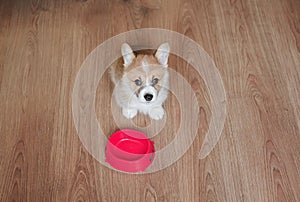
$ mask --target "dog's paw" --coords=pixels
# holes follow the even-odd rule
[[[150,119],[151,118],[155,120],[159,120],[163,118],[164,114],[165,113],[163,108],[160,106],[161,107],[156,107],[151,109],[149,112]]]
[[[134,109],[123,108],[122,111],[123,114],[126,118],[131,119],[137,115],[137,111],[138,110]]]

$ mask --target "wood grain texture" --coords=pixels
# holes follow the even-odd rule
[[[167,0],[163,1],[135,0],[104,0],[100,1],[92,0],[23,0],[1,0],[0,6],[0,201],[290,201],[300,201],[300,18],[300,2],[296,0],[256,0],[252,1],[232,0]],[[191,38],[201,45],[214,60],[222,76],[227,94],[228,109],[224,131],[216,147],[206,159],[198,160],[198,154],[211,117],[209,94],[202,79],[186,62],[175,56],[170,56],[170,65],[187,79],[196,93],[200,108],[200,122],[198,134],[192,146],[182,158],[171,166],[159,172],[145,175],[129,175],[113,171],[97,162],[85,149],[78,138],[72,119],[71,98],[74,81],[81,64],[91,51],[106,39],[125,31],[147,27],[154,27],[174,30]],[[107,88],[107,95],[97,94],[96,114],[105,133],[109,135],[117,128],[110,113],[102,110],[101,106],[111,107],[111,101],[105,98],[110,96],[113,87],[107,72],[100,81],[98,89]],[[172,140],[180,122],[177,115],[180,105],[175,96],[170,95],[165,106],[169,118],[160,136],[156,136],[154,140],[158,148],[162,148]],[[147,117],[139,116],[132,120],[141,127],[147,126],[151,120]]]

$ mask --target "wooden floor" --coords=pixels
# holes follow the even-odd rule
[[[0,201],[231,201],[300,201],[300,0],[206,0],[202,1],[192,0],[126,0],[122,1],[112,0],[52,0],[5,0],[1,0],[0,6]],[[199,160],[198,156],[210,119],[210,102],[208,93],[202,78],[196,75],[193,69],[176,57],[171,56],[170,62],[174,68],[193,84],[200,106],[200,122],[198,134],[192,146],[184,156],[171,166],[161,171],[143,175],[130,175],[114,171],[102,165],[87,152],[80,141],[73,123],[72,114],[72,92],[76,75],[82,63],[92,50],[109,38],[125,31],[146,27],[154,27],[174,30],[191,38],[201,45],[214,60],[223,79],[227,95],[227,117],[222,135],[217,145],[207,158]],[[169,118],[161,134],[154,138],[158,150],[172,140],[180,122],[176,114],[180,106],[175,97],[170,95],[165,106]],[[97,94],[96,110],[99,121],[108,137],[117,128],[111,117],[110,111],[103,111],[103,106],[110,107],[110,101],[106,96]],[[98,88],[106,88],[109,96],[113,87],[106,72],[99,84]],[[142,127],[150,123],[148,117],[138,116],[133,122]]]

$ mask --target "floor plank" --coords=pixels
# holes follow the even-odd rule
[[[33,1],[1,0],[0,5],[0,149],[0,201],[300,201],[300,56],[300,2],[296,0],[258,0],[252,1],[230,0],[186,0],[149,1],[145,0],[110,0],[81,0]],[[146,27],[153,27],[174,30],[191,38],[201,45],[213,59],[223,79],[227,95],[227,116],[224,130],[218,143],[209,156],[201,160],[197,157],[211,118],[211,105],[208,91],[202,78],[183,60],[173,55],[170,58],[170,67],[180,73],[192,84],[200,106],[200,123],[197,136],[192,146],[180,160],[162,171],[143,175],[129,175],[114,171],[100,164],[86,151],[77,135],[72,116],[72,92],[76,75],[82,63],[92,50],[109,38],[126,31]],[[112,96],[113,86],[106,71],[98,86],[95,109],[101,126],[108,136],[118,128],[109,111],[103,111],[102,105],[111,108],[111,100],[105,98]],[[180,123],[178,116],[180,105],[174,95],[170,95],[165,105],[168,117],[165,127],[158,136],[153,138],[157,148],[162,148],[172,141]],[[150,118],[138,115],[133,121],[143,128],[150,123]],[[102,88],[107,88],[106,95],[99,94]]]

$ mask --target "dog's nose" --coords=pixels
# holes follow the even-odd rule
[[[145,94],[144,97],[146,101],[151,101],[153,97],[153,95],[151,94]]]

